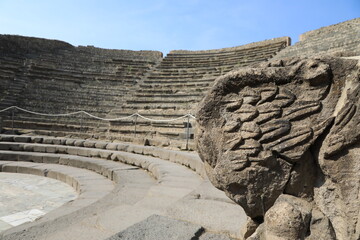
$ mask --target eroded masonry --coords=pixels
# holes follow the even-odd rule
[[[79,197],[35,221],[12,228],[0,233],[1,239],[167,239],[345,239],[356,240],[360,238],[359,210],[360,194],[359,127],[360,51],[360,18],[304,33],[296,44],[291,46],[288,36],[235,47],[204,51],[171,51],[164,59],[161,52],[152,51],[109,50],[92,47],[76,47],[61,41],[0,34],[0,170],[4,172],[28,173],[60,180],[69,184],[78,191]]]

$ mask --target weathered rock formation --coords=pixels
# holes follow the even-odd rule
[[[205,163],[208,176],[213,184],[224,191],[234,201],[242,206],[249,217],[248,225],[244,231],[244,238],[252,239],[360,239],[360,151],[359,147],[360,129],[360,78],[358,60],[325,57],[311,59],[288,59],[259,64],[232,72],[219,78],[212,89],[200,104],[197,116],[199,125],[198,134],[198,152]]]

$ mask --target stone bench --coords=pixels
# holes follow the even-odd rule
[[[135,157],[137,157],[131,154],[138,154],[155,158],[159,158],[168,161],[183,165],[198,173],[202,177],[206,178],[204,167],[202,162],[197,154],[171,150],[149,146],[144,146],[127,143],[117,143],[104,141],[71,139],[72,138],[58,138],[34,136],[14,135],[8,135],[0,134],[0,143],[3,149],[9,150],[10,147],[22,143],[21,145],[24,149],[24,144],[39,143],[46,145],[37,146],[44,152],[53,152],[66,153],[69,151],[75,152],[81,149],[79,155],[86,156],[99,157],[101,153],[107,158],[113,158],[119,160],[117,156],[124,156]],[[21,150],[23,148],[20,147],[17,149]],[[30,150],[32,145],[29,145]],[[113,155],[114,154],[121,154],[119,155]],[[131,155],[123,155],[125,154],[129,154]]]

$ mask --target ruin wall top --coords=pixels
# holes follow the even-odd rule
[[[299,41],[302,41],[310,39],[319,38],[320,36],[325,37],[329,35],[334,34],[334,32],[345,31],[349,31],[356,30],[359,34],[360,32],[360,18],[356,18],[351,20],[328,26],[323,27],[318,29],[309,31],[304,33],[299,36]]]
[[[275,38],[267,40],[252,43],[234,47],[225,48],[209,50],[200,50],[196,51],[186,50],[173,50],[168,54],[201,54],[229,52],[239,50],[244,50],[250,48],[260,47],[270,45],[270,44],[283,43],[285,48],[286,47],[291,45],[291,41],[290,37],[278,37],[280,38]]]
[[[158,51],[149,51],[143,50],[139,51],[127,50],[109,49],[99,48],[92,46],[78,46],[77,49],[83,51],[91,53],[93,55],[100,55],[106,57],[113,58],[132,59],[141,60],[156,61],[162,59],[163,55],[162,52]]]
[[[56,53],[63,51],[78,52],[87,54],[91,55],[95,55],[98,57],[112,58],[127,59],[140,60],[151,61],[157,61],[162,59],[163,54],[158,51],[143,51],[121,50],[106,49],[89,46],[80,46],[76,47],[70,44],[63,41],[21,36],[17,35],[0,35],[0,52],[6,54],[27,54]]]

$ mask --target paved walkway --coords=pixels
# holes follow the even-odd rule
[[[52,210],[57,208],[65,203],[75,199],[78,195],[72,187],[60,181],[49,178],[26,174],[10,173],[0,172],[0,232],[12,227],[17,226],[23,223],[32,221]]]

